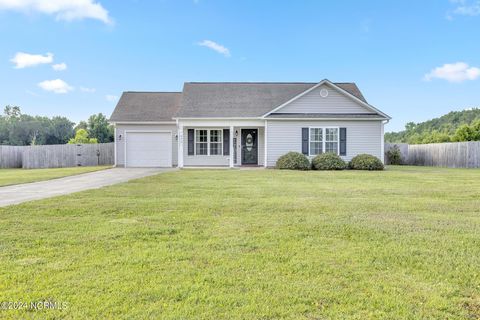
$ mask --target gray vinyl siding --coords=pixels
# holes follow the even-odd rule
[[[356,155],[364,153],[373,155],[382,160],[382,144],[383,138],[382,133],[383,121],[300,121],[268,120],[267,125],[267,146],[268,150],[267,161],[267,166],[271,167],[275,165],[278,158],[282,155],[290,151],[302,152],[302,128],[307,127],[316,127],[314,126],[325,127],[329,126],[336,127],[347,127],[347,155],[342,157],[346,162]]]
[[[222,127],[204,127],[200,128],[190,127],[184,127],[183,138],[184,136],[183,150],[184,148],[184,166],[229,166],[229,156],[217,155],[188,155],[188,129],[227,129]]]
[[[337,90],[326,85],[322,85],[282,108],[276,111],[279,113],[372,113],[372,111],[364,107],[357,102]],[[320,96],[320,90],[324,88],[328,90],[328,96],[324,98]]]
[[[159,130],[165,130],[172,131],[172,162],[173,166],[177,166],[178,162],[178,158],[177,153],[178,146],[176,138],[177,133],[177,129],[176,124],[160,124],[156,125],[146,124],[145,125],[141,124],[116,124],[116,134],[115,141],[116,145],[117,165],[121,167],[124,166],[125,161],[125,130],[150,130],[154,131]],[[118,139],[119,135],[123,136],[121,140]]]

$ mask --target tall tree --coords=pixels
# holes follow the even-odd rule
[[[52,118],[22,114],[19,106],[6,106],[4,110],[3,116],[0,116],[0,144],[17,145],[29,145],[52,144],[62,144],[67,143],[70,138],[74,136],[73,127],[74,123],[63,117],[54,117]]]
[[[472,125],[466,125],[466,124],[459,127],[456,131],[455,135],[453,136],[453,140],[458,142],[465,141],[476,141],[480,140],[480,120],[476,120]]]
[[[98,113],[89,117],[87,124],[87,129],[88,133],[91,138],[96,138],[100,144],[101,143],[111,142],[114,140],[113,133],[113,127],[108,123],[108,119],[102,113]]]
[[[76,125],[74,129],[76,133],[79,129],[81,129],[87,130],[88,126],[87,122],[82,120],[83,121],[81,121]]]
[[[93,144],[98,143],[98,142],[96,138],[90,138],[87,131],[84,129],[79,129],[76,133],[74,138],[70,139],[68,142],[68,144]]]
[[[48,130],[48,135],[46,140],[46,144],[64,144],[68,142],[74,135],[74,131],[73,127],[74,123],[69,120],[65,117],[56,116],[50,120],[50,124]]]

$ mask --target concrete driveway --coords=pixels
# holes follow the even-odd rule
[[[164,172],[175,170],[175,169],[143,168],[114,168],[104,170],[44,181],[31,183],[0,187],[0,207],[41,199],[64,195],[85,190],[98,188],[152,175]]]

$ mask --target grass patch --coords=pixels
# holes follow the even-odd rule
[[[0,301],[33,301],[48,299],[69,303],[66,310],[20,311],[0,310],[0,318],[24,318],[35,315],[47,318],[208,319],[380,319],[475,319],[480,317],[480,170],[409,167],[389,167],[383,172],[348,171],[335,172],[315,171],[306,172],[269,170],[242,171],[236,170],[185,170],[167,173],[100,189],[0,209]]]
[[[38,169],[0,169],[0,187],[3,186],[48,180],[68,176],[101,170],[112,167],[110,166],[91,166],[87,167],[78,167],[60,168]]]

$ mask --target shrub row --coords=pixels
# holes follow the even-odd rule
[[[337,155],[333,153],[326,153],[315,156],[312,160],[312,164],[304,154],[296,152],[290,152],[278,158],[276,165],[276,169],[303,170],[308,170],[312,169],[317,170],[342,170],[347,168],[357,170],[383,170],[384,168],[383,164],[379,159],[374,156],[366,154],[361,154],[354,157],[348,164]]]
[[[308,159],[304,154],[297,152],[290,152],[280,157],[279,158],[276,163],[276,168],[278,169],[301,170],[309,170],[311,167],[310,163]]]

